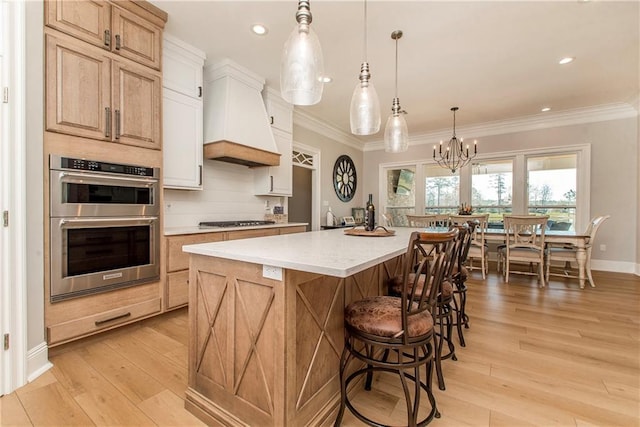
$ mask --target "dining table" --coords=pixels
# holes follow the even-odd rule
[[[576,258],[578,266],[578,275],[580,288],[584,290],[586,278],[587,258],[587,247],[590,238],[590,234],[569,230],[545,230],[544,235],[544,240],[545,244],[567,245],[572,245],[576,250]],[[485,240],[491,242],[498,242],[503,243],[506,239],[506,234],[504,228],[487,228],[485,231]]]

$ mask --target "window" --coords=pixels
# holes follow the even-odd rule
[[[559,155],[528,157],[527,162],[527,179],[528,203],[527,208],[529,213],[549,215],[548,229],[564,230],[575,229],[577,174],[577,154],[560,154]]]
[[[415,167],[386,169],[386,204],[383,211],[390,220],[392,224],[400,226],[407,225],[406,220],[406,214],[414,214],[416,202],[415,197],[416,194]]]
[[[459,173],[453,174],[448,170],[436,165],[425,165],[425,214],[457,213],[460,205],[460,178]]]
[[[471,204],[475,213],[489,213],[489,223],[500,223],[504,214],[508,214],[512,212],[513,208],[512,204],[513,200],[512,184],[513,182],[513,160],[509,159],[507,160],[488,161],[480,163],[473,163],[472,169]]]
[[[410,163],[379,164],[380,189],[379,200],[387,202],[381,211],[389,215],[395,225],[406,225],[406,213],[417,214],[455,213],[463,203],[472,205],[474,213],[489,213],[489,226],[501,227],[504,214],[543,213],[549,215],[550,229],[585,230],[590,219],[590,145],[581,145],[540,148],[489,154],[476,159],[470,166],[466,166],[455,174],[435,164],[431,159],[417,160]]]

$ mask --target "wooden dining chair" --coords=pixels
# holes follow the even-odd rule
[[[506,236],[506,242],[504,246],[499,248],[499,257],[502,257],[504,279],[508,283],[510,273],[537,275],[540,287],[545,287],[544,263],[545,255],[545,230],[549,216],[525,215],[504,215],[504,224]],[[537,264],[537,272],[528,271],[512,270],[510,265],[515,262],[524,262],[530,265]]]
[[[488,273],[488,246],[485,237],[485,230],[487,230],[489,214],[474,214],[470,215],[451,215],[450,218],[451,224],[456,225],[466,223],[473,220],[476,224],[473,230],[471,245],[467,257],[467,261],[466,268],[471,271],[478,268],[473,265],[473,259],[480,259],[480,268],[482,272],[483,281],[486,277]]]
[[[570,273],[572,261],[577,264],[577,247],[570,245],[564,245],[562,246],[548,246],[546,253],[546,279],[548,283],[549,275],[578,278],[580,273]],[[585,268],[590,286],[595,287],[591,271],[591,257],[593,244],[595,240],[598,229],[606,220],[610,218],[610,215],[593,217],[585,233],[589,237],[586,244],[586,257]],[[551,262],[560,261],[564,263],[564,267],[562,273],[558,273],[551,271]]]
[[[436,217],[435,215],[415,215],[407,214],[406,216],[407,222],[409,227],[417,227],[424,228],[434,226],[432,225],[435,221]]]

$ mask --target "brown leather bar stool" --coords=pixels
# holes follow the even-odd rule
[[[372,372],[391,372],[397,374],[401,383],[406,403],[408,426],[424,426],[434,418],[440,416],[431,387],[434,355],[434,318],[435,304],[447,265],[446,261],[451,258],[454,238],[457,234],[457,229],[446,233],[422,233],[417,231],[412,233],[403,264],[403,288],[400,296],[375,296],[352,302],[345,309],[345,344],[340,364],[341,402],[335,425],[340,426],[346,407],[359,419],[369,425],[378,426],[382,424],[367,417],[354,407],[347,394],[347,387],[354,380],[363,375],[371,376]],[[424,419],[417,420],[423,392],[427,397],[431,409]],[[431,286],[421,289],[418,282],[422,279]],[[427,370],[424,382],[420,371],[422,367]],[[428,254],[424,248],[425,244],[434,249]],[[359,362],[358,366],[351,367],[351,362]],[[419,260],[415,267],[414,260]],[[353,368],[357,369],[348,375]],[[409,383],[413,383],[412,391]]]
[[[463,240],[461,246],[452,275],[454,286],[452,303],[456,316],[455,324],[457,331],[459,341],[462,348],[466,346],[463,333],[463,326],[468,329],[469,318],[466,312],[467,287],[466,282],[469,274],[465,265],[468,259],[478,221],[470,220],[465,223],[454,225],[454,227],[458,227],[464,235],[460,238]]]
[[[454,291],[454,278],[456,265],[462,249],[463,239],[466,234],[466,227],[449,229],[448,233],[455,232],[456,236],[451,246],[451,255],[446,261],[445,271],[443,281],[439,292],[436,298],[436,306],[434,312],[434,319],[435,323],[438,328],[438,332],[434,334],[435,356],[435,365],[439,388],[445,391],[445,386],[441,360],[450,359],[457,360],[455,353],[455,347],[452,340],[452,330],[455,323],[453,316],[455,312],[452,306]],[[400,296],[403,288],[403,276],[397,276],[390,279],[388,283],[388,289],[389,295]],[[419,297],[423,291],[426,282],[424,276],[415,281],[417,289],[412,289]],[[448,348],[448,352],[443,355],[443,351],[445,342]],[[415,273],[410,273],[410,280],[413,281]],[[426,288],[430,290],[430,283]],[[433,249],[427,246],[428,250]]]

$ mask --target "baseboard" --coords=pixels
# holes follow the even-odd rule
[[[602,260],[592,259],[591,262],[591,270],[614,272],[621,273],[627,273],[639,275],[640,273],[639,266],[632,262],[614,261],[606,260]]]
[[[46,342],[42,342],[28,351],[27,358],[27,381],[31,382],[54,366],[48,361],[48,348]]]

